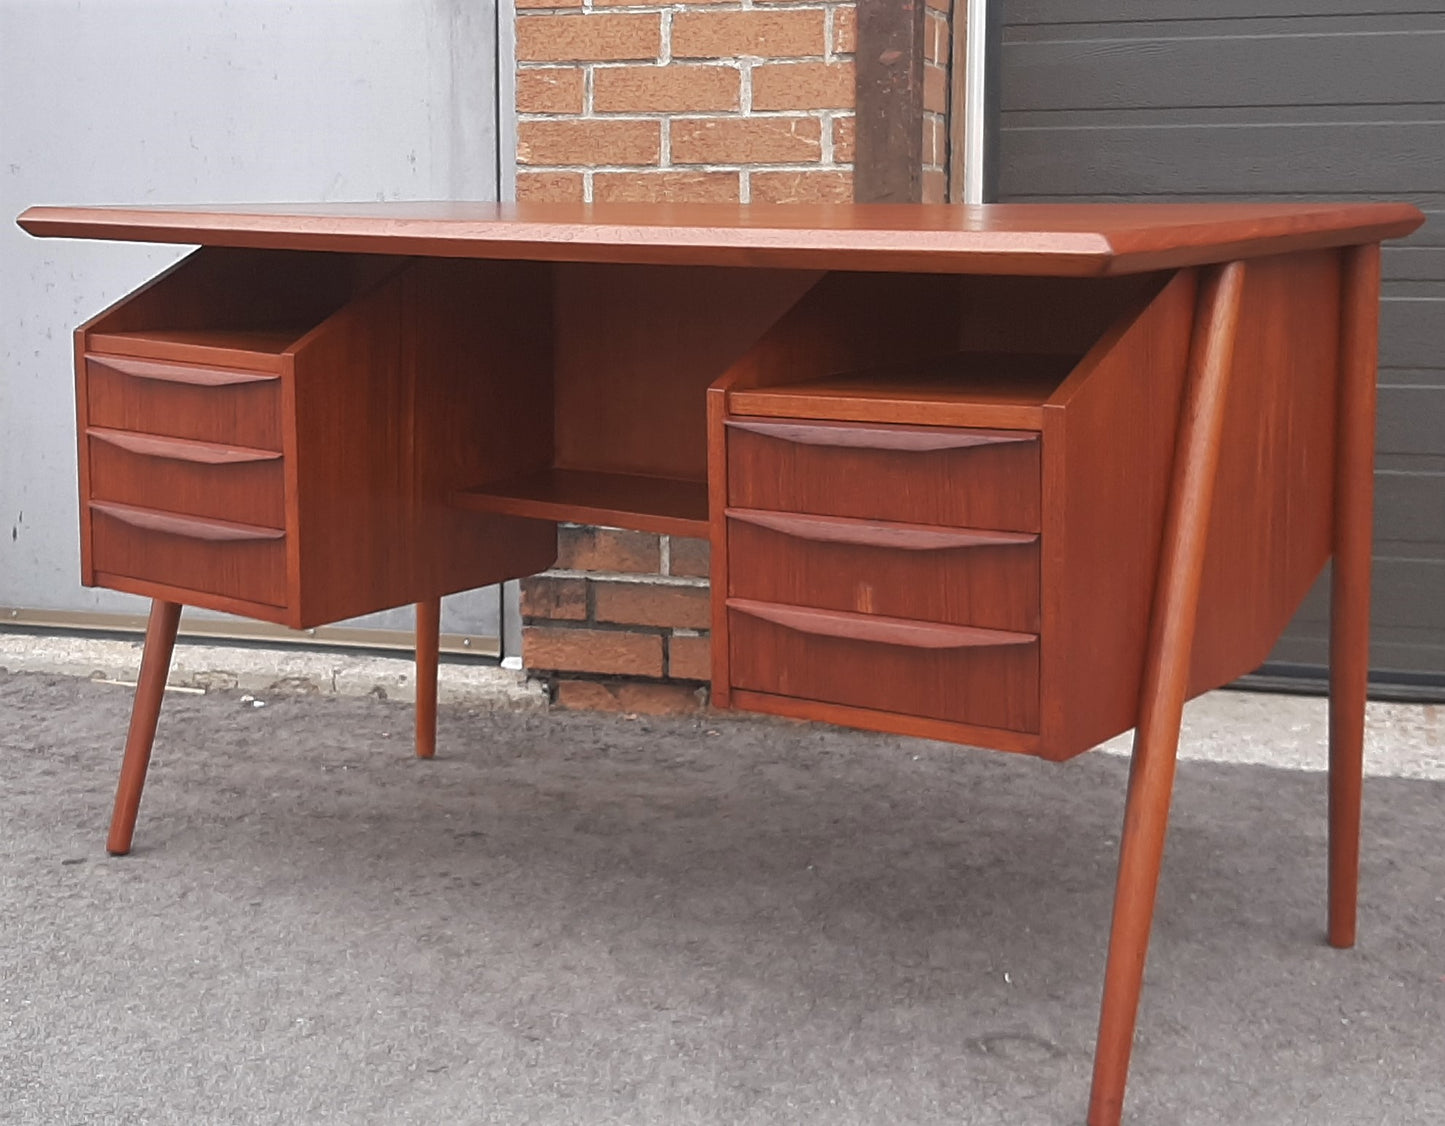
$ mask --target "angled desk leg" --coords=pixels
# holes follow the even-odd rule
[[[142,661],[124,753],[107,844],[108,853],[115,856],[125,855],[130,851],[141,798],[149,763],[182,607],[177,603],[157,599],[152,602],[145,640]]]
[[[1328,940],[1333,947],[1348,948],[1355,943],[1363,764],[1363,740],[1369,657],[1369,626],[1380,260],[1379,245],[1353,247],[1345,253],[1343,298],[1331,606],[1330,673],[1329,893]]]
[[[415,683],[416,687],[415,716],[416,729],[415,740],[417,758],[431,758],[435,756],[437,720],[437,696],[440,626],[440,598],[435,598],[416,603],[415,643]]]
[[[1138,723],[1133,748],[1089,1111],[1088,1126],[1117,1126],[1120,1119],[1168,820],[1183,707],[1186,697],[1205,551],[1245,267],[1235,262],[1206,271],[1201,284],[1152,613]]]

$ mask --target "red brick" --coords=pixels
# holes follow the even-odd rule
[[[673,536],[669,544],[669,573],[676,576],[707,577],[709,573],[710,559],[710,544],[708,540],[699,538],[687,538]]]
[[[657,573],[661,565],[660,537],[655,534],[587,526],[561,526],[558,531],[558,557],[556,565],[559,569],[631,573]]]
[[[679,11],[672,19],[672,53],[677,58],[791,57],[821,56],[823,52],[824,12],[820,9],[771,11],[754,9],[745,11],[705,12]]]
[[[733,172],[671,171],[637,171],[639,172],[595,173],[593,185],[594,202],[736,202],[740,197],[739,175]]]
[[[835,117],[832,122],[833,154],[834,161],[840,163],[852,163],[855,159],[855,118],[851,116]]]
[[[580,114],[583,110],[583,70],[579,67],[521,68],[516,77],[516,108],[519,113],[563,113]]]
[[[523,661],[528,669],[587,672],[618,675],[631,675],[656,678],[663,675],[663,638],[659,635],[617,630],[531,626],[524,626],[523,631]]]
[[[582,0],[517,0],[515,7],[519,10],[539,9],[575,9],[580,10],[582,6]]]
[[[924,109],[937,113],[946,113],[948,101],[948,71],[943,67],[927,62],[924,66],[923,103]]]
[[[741,76],[738,69],[731,66],[717,66],[673,64],[664,66],[630,66],[597,68],[594,72],[593,104],[596,112],[687,112],[737,110],[740,105]]]
[[[556,683],[556,706],[565,709],[634,714],[688,714],[702,710],[706,707],[707,690],[690,684],[607,682],[568,679]]]
[[[925,27],[925,61],[942,65],[947,65],[951,53],[950,26],[947,17],[935,12],[929,12]]]
[[[929,112],[924,112],[921,125],[922,138],[921,149],[921,163],[925,166],[942,166],[945,158],[944,131],[944,119],[942,115]]]
[[[856,7],[851,6],[835,9],[834,14],[832,50],[838,54],[853,54],[856,50],[857,27],[856,16]]]
[[[706,635],[691,636],[675,634],[668,639],[668,675],[673,678],[706,681],[710,679],[711,639]]]
[[[523,579],[521,583],[521,613],[526,618],[582,621],[588,617],[587,583],[585,579],[547,575],[538,575]]]
[[[601,119],[522,120],[517,127],[517,155],[519,163],[526,165],[656,164],[660,158],[661,125],[656,121]]]
[[[733,118],[674,119],[671,123],[671,152],[674,163],[793,163],[819,160],[821,155],[820,121],[811,117],[781,118]]]
[[[761,111],[799,109],[811,110],[836,108],[852,109],[856,102],[854,65],[850,62],[833,63],[805,62],[768,64],[758,66],[753,69],[753,109]]]
[[[601,14],[579,14],[522,16],[516,20],[516,56],[519,62],[562,61],[621,61],[655,59],[659,54],[661,43],[661,13],[613,13]]]
[[[677,628],[704,629],[710,624],[710,606],[709,593],[707,587],[624,581],[594,581],[595,619],[599,622]]]
[[[933,169],[925,169],[922,173],[922,203],[941,203],[946,202],[947,181],[944,171]]]
[[[518,200],[529,200],[543,202],[579,202],[583,200],[583,178],[581,173],[556,171],[534,172],[519,170],[517,174],[516,191]]]
[[[751,176],[751,199],[755,202],[799,203],[852,202],[852,172],[819,170],[815,172],[754,172]]]

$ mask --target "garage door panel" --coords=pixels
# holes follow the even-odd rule
[[[1445,473],[1381,470],[1376,473],[1376,527],[1388,530],[1398,543],[1437,543],[1445,526]],[[1445,587],[1438,596],[1445,600]]]
[[[1292,36],[1282,41],[1275,35],[1239,34],[1168,38],[1063,39],[1009,44],[1011,82],[1001,103],[1004,111],[1052,109],[1050,91],[1062,85],[1070,90],[1069,110],[1240,106],[1244,107],[1445,102],[1445,30],[1444,26],[1434,31],[1403,31],[1367,36],[1316,34]],[[1220,83],[1220,74],[1232,76],[1227,84]],[[1167,54],[1168,66],[1160,66],[1160,57]]]
[[[1376,560],[1373,573],[1372,592],[1372,620],[1376,627],[1445,632],[1445,569],[1445,560],[1385,557]],[[1326,575],[1311,589],[1294,620],[1298,623],[1328,623],[1329,587]]]
[[[1445,281],[1445,247],[1423,246],[1386,247],[1382,263],[1382,268],[1387,279],[1410,281]]]
[[[1037,127],[1005,131],[999,180],[1001,195],[1147,195],[1176,191],[1229,194],[1285,193],[1307,185],[1316,193],[1369,193],[1384,181],[1397,192],[1430,191],[1445,181],[1445,121],[1379,124],[1355,123],[1333,125],[1276,123],[1254,126],[1153,126],[1101,125],[1087,129]]]
[[[1196,8],[1191,4],[1182,4],[1173,11],[1157,0],[1009,0],[1005,13],[1010,24],[1024,26],[1047,24],[1104,23],[1135,23],[1147,21],[1188,20],[1196,18]],[[1213,19],[1274,17],[1351,16],[1363,14],[1417,14],[1424,5],[1418,0],[1376,0],[1364,3],[1338,0],[1212,0],[1207,9]]]
[[[1382,302],[1380,315],[1381,335],[1380,364],[1385,368],[1404,368],[1409,369],[1445,367],[1445,297],[1388,298]],[[1382,383],[1388,376],[1382,372]]]

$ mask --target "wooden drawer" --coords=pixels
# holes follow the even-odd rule
[[[1039,546],[1037,534],[954,529],[746,509],[727,509],[729,597],[927,621],[1037,633],[1039,626]]]
[[[283,461],[277,452],[93,427],[87,431],[91,499],[176,513],[275,528],[285,527]]]
[[[231,598],[277,606],[285,604],[286,588],[285,533],[280,530],[230,522],[175,515],[116,503],[94,500],[89,505],[91,518],[91,561],[96,572],[138,579]]]
[[[728,502],[730,506],[914,523],[1028,532],[1040,531],[1040,446],[1037,432],[771,420],[728,420]]]
[[[224,369],[130,357],[88,354],[85,358],[87,413],[89,426],[155,434],[274,451],[282,450],[280,376],[274,373]]]
[[[1039,712],[1039,649],[1036,635],[912,621],[735,599],[728,599],[731,681],[734,688],[994,728],[1037,733]]]

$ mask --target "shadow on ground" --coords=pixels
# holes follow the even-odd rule
[[[1084,1115],[1126,762],[1094,754],[1064,765],[812,726],[746,719],[671,720],[443,712],[438,761],[410,757],[410,710],[380,701],[280,697],[257,709],[234,695],[168,697],[133,856],[109,859],[102,847],[130,694],[124,689],[75,680],[0,672],[0,1122],[17,1123],[829,1124],[1076,1125]],[[1185,762],[1180,775],[1127,1114],[1137,1124],[1438,1124],[1445,1109],[1445,782],[1369,780],[1360,947],[1344,953],[1323,946],[1325,792],[1323,775]]]

